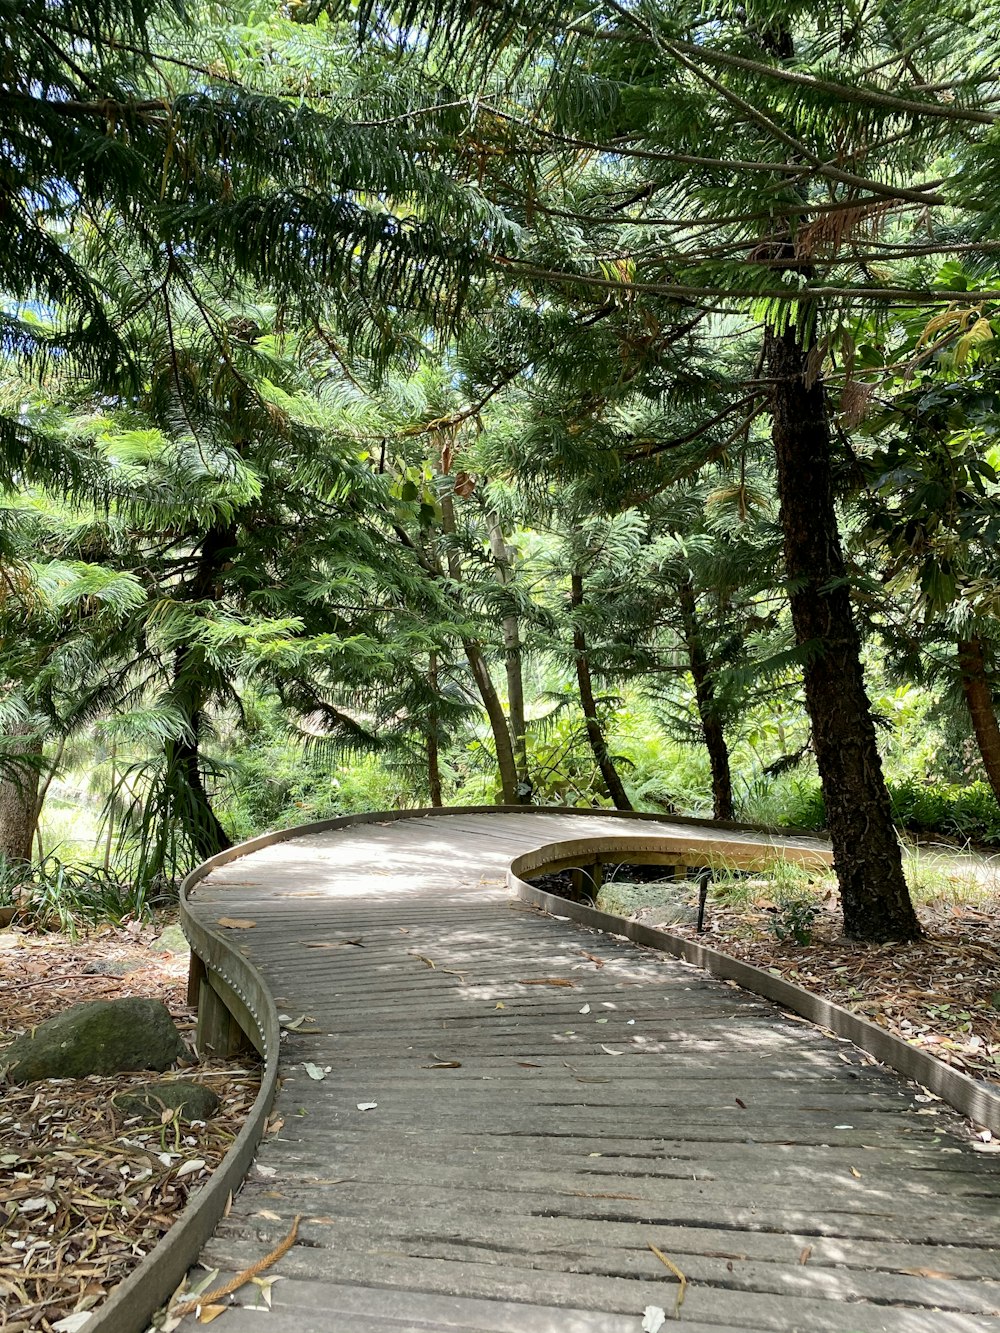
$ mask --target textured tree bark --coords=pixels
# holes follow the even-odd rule
[[[510,728],[500,700],[492,681],[488,666],[479,644],[474,640],[463,639],[463,647],[490,723],[496,749],[502,804],[518,804],[517,788],[518,781]],[[441,496],[442,528],[448,536],[454,536],[456,532],[454,505],[450,494],[446,493]],[[455,583],[462,583],[462,570],[457,555],[449,549],[447,560],[449,575]]]
[[[617,809],[629,811],[633,808],[608,748],[598,715],[594,694],[585,633],[579,621],[574,621],[573,640],[577,679],[586,730],[591,749],[612,801]],[[571,576],[571,606],[574,610],[582,607],[584,599],[583,575],[575,572]]]
[[[33,728],[25,726],[8,732],[8,739],[13,741],[0,774],[0,852],[9,860],[30,861],[38,814],[39,762],[42,754],[42,740],[33,735]],[[22,747],[17,745],[18,738],[24,738]],[[20,755],[24,755],[25,763],[17,762]]]
[[[510,731],[505,713],[489,672],[488,666],[477,643],[465,639],[463,646],[489,721],[495,744],[503,804],[518,804],[517,789],[518,779]]]
[[[185,822],[193,850],[202,860],[232,845],[215,813],[203,780],[200,750],[200,730],[207,694],[204,683],[205,659],[201,649],[187,644],[177,650],[174,663],[173,700],[188,722],[189,736],[166,743],[165,754],[168,782],[172,781],[177,817]],[[232,522],[210,526],[204,537],[195,571],[185,591],[187,600],[200,601],[213,597],[216,584],[236,539],[236,525]]]
[[[777,468],[786,569],[796,642],[806,651],[803,667],[806,699],[841,893],[845,931],[852,938],[875,941],[909,940],[921,933],[906,885],[860,662],[860,642],[853,616],[838,529],[831,473],[831,443],[823,387],[807,378],[807,353],[792,327],[781,333],[770,327],[765,332],[766,367],[773,382],[772,437]]]
[[[729,753],[723,725],[719,717],[711,669],[705,649],[701,627],[698,619],[695,595],[691,583],[682,583],[678,590],[678,599],[691,673],[693,678],[700,725],[709,757],[712,780],[714,818],[722,820],[731,820],[735,818]]]
[[[970,716],[974,733],[988,780],[996,798],[1000,803],[1000,731],[994,706],[992,689],[988,678],[983,645],[978,635],[968,639],[959,641],[957,646],[962,690]]]
[[[439,745],[439,719],[436,705],[432,709],[427,732],[427,769],[429,796],[431,807],[438,808],[443,806]],[[428,684],[436,699],[438,688],[437,653],[432,651],[429,655],[428,674]]]
[[[531,783],[528,769],[526,723],[523,683],[522,649],[519,620],[515,613],[504,615],[502,622],[505,669],[507,678],[509,719],[517,778],[516,797],[518,803],[531,804]],[[505,539],[497,516],[492,513],[489,517],[489,538],[498,580],[505,588],[512,580],[510,559]]]

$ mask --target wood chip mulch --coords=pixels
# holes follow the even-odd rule
[[[123,1117],[111,1104],[112,1094],[161,1076],[147,1071],[104,1077],[42,1081],[24,1087],[4,1086],[0,1113],[0,1324],[7,1333],[72,1333],[164,1234],[193,1191],[206,1180],[233,1142],[258,1091],[259,1070],[248,1063],[206,1061],[174,1072],[210,1086],[220,1098],[221,1110],[208,1122],[151,1124]],[[149,949],[158,930],[136,924],[102,932],[81,940],[9,930],[0,933],[0,1047],[51,1015],[81,1001],[139,996],[160,999],[167,1005],[186,1040],[194,1041],[194,1014],[185,1004],[187,958],[183,953],[161,954]],[[121,976],[85,971],[94,967],[113,967]]]

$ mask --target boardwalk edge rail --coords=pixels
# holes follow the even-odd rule
[[[170,1299],[225,1213],[229,1200],[245,1179],[264,1131],[277,1086],[280,1031],[277,1010],[262,976],[224,933],[204,927],[188,909],[188,897],[198,884],[216,869],[275,844],[356,825],[380,824],[422,817],[492,813],[548,813],[590,815],[601,812],[590,810],[569,810],[556,807],[450,806],[353,814],[270,832],[237,844],[200,864],[185,878],[180,887],[180,921],[192,948],[192,961],[221,976],[239,994],[257,1026],[255,1044],[264,1051],[265,1061],[260,1090],[238,1137],[208,1181],[191,1198],[165,1234],[86,1322],[85,1333],[142,1333],[155,1312]],[[663,816],[636,814],[617,817],[662,822]],[[713,821],[673,818],[670,822],[703,825]]]
[[[260,1090],[238,1137],[209,1180],[191,1198],[169,1230],[87,1321],[84,1333],[142,1333],[154,1313],[170,1299],[226,1211],[229,1199],[244,1181],[264,1132],[277,1085],[280,1030],[276,1006],[262,976],[224,933],[203,926],[188,909],[188,897],[200,882],[220,867],[278,843],[362,824],[383,824],[408,819],[484,814],[605,816],[617,823],[656,823],[809,839],[821,848],[824,842],[811,830],[641,812],[619,812],[589,808],[479,805],[372,812],[342,816],[264,834],[231,847],[200,864],[184,879],[180,891],[180,920],[199,965],[219,973],[242,997],[257,1026],[256,1043],[263,1048],[265,1059]],[[849,1040],[899,1072],[918,1081],[969,1117],[1000,1135],[1000,1098],[980,1084],[836,1005],[751,966],[677,936],[570,902],[525,883],[518,875],[540,870],[565,844],[552,843],[512,861],[506,881],[523,900],[549,912],[675,955],[778,1003]],[[596,850],[595,842],[627,852],[629,839],[620,837],[573,843],[580,850]],[[632,850],[645,849],[633,838]]]
[[[1000,1136],[1000,1094],[990,1087],[841,1006],[765,970],[729,956],[712,947],[659,928],[602,911],[546,891],[526,881],[526,875],[537,876],[575,859],[583,865],[609,853],[643,853],[651,840],[636,841],[618,837],[552,843],[514,859],[507,873],[507,884],[521,900],[553,916],[568,919],[606,933],[623,936],[640,945],[662,951],[776,1003],[854,1045],[893,1070],[927,1089],[978,1125]]]

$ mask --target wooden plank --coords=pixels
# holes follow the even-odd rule
[[[444,1260],[422,1255],[413,1257],[386,1247],[368,1254],[337,1251],[335,1260],[338,1281],[408,1292],[432,1289],[443,1295],[460,1295],[500,1301],[548,1297],[549,1302],[639,1317],[645,1305],[653,1302],[671,1310],[678,1286],[651,1252],[647,1252],[643,1279],[540,1269],[515,1264],[509,1256],[504,1264]],[[919,1298],[902,1306],[853,1302],[842,1295],[843,1277],[834,1269],[823,1297],[754,1292],[706,1283],[693,1283],[686,1292],[683,1323],[700,1320],[730,1329],[808,1330],[812,1333],[846,1333],[862,1328],[869,1333],[996,1333],[996,1318],[919,1304]],[[329,1266],[331,1253],[295,1247],[282,1260],[278,1270],[292,1278],[320,1279]],[[215,1240],[206,1248],[205,1257],[211,1263],[249,1263],[258,1248],[229,1242],[223,1250]]]
[[[396,1216],[365,1225],[348,1218],[342,1225],[302,1225],[310,1248],[300,1271],[323,1272],[333,1250],[361,1256],[381,1251],[407,1257],[539,1270],[540,1274],[564,1270],[568,1252],[572,1257],[574,1272],[596,1278],[613,1277],[647,1282],[653,1267],[649,1239],[680,1266],[690,1283],[764,1295],[888,1303],[985,1315],[997,1314],[1000,1303],[1000,1283],[975,1276],[963,1280],[954,1275],[934,1277],[919,1274],[917,1262],[909,1255],[908,1272],[869,1271],[860,1265],[822,1263],[811,1251],[806,1265],[796,1263],[808,1239],[796,1246],[786,1241],[784,1262],[756,1261],[738,1250],[719,1249],[720,1237],[707,1234],[708,1253],[678,1243],[678,1234],[639,1229],[625,1246],[610,1246],[598,1235],[585,1242],[578,1234],[553,1233],[548,1241],[525,1225],[497,1230],[484,1227],[470,1231],[476,1224],[471,1215],[456,1219],[451,1227],[415,1217],[409,1226]],[[255,1228],[225,1223],[219,1234],[236,1245],[256,1238]]]
[[[612,1315],[565,1306],[560,1307],[522,1302],[482,1301],[456,1295],[439,1295],[415,1290],[402,1297],[391,1289],[295,1279],[281,1284],[284,1308],[271,1311],[266,1317],[268,1333],[304,1333],[302,1320],[324,1316],[325,1326],[346,1333],[379,1333],[386,1329],[396,1333],[498,1333],[636,1333],[637,1321],[633,1315]],[[719,1333],[718,1326],[684,1321],[684,1333]]]
[[[650,1240],[691,1270],[682,1323],[691,1330],[767,1330],[771,1333],[973,1333],[997,1328],[1000,1163],[971,1152],[956,1118],[842,1045],[681,963],[575,924],[508,907],[497,881],[510,858],[548,841],[599,844],[609,827],[631,827],[660,854],[712,843],[753,860],[771,836],[660,819],[631,822],[590,814],[506,811],[350,823],[261,847],[252,860],[218,867],[190,905],[209,922],[226,913],[251,916],[258,926],[233,945],[259,969],[287,1014],[307,1014],[320,1032],[284,1036],[277,1111],[285,1127],[261,1145],[259,1165],[202,1257],[230,1270],[260,1258],[303,1211],[303,1241],[278,1263],[271,1328],[418,1329],[551,1333],[635,1333],[647,1302],[671,1308],[677,1285],[648,1248]],[[259,1315],[234,1309],[225,1318],[232,1333],[258,1325]],[[815,859],[817,840],[794,838],[783,845]],[[529,987],[525,979],[571,978],[572,988]],[[304,1075],[305,1060],[331,1069],[320,1083]],[[439,1058],[461,1060],[459,1069],[424,1069]],[[335,944],[360,935],[363,948]]]

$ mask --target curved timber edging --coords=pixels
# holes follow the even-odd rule
[[[680,851],[685,845],[682,839],[589,838],[573,842],[553,843],[514,858],[507,873],[508,886],[524,901],[554,916],[566,918],[608,933],[623,936],[641,945],[663,951],[776,1003],[853,1044],[898,1073],[922,1085],[971,1120],[1000,1136],[1000,1095],[990,1087],[841,1006],[780,977],[700,943],[670,932],[592,908],[536,887],[522,877],[576,862],[586,864],[588,859],[610,860],[609,854],[643,853],[658,844],[664,853]],[[719,843],[719,853],[735,861],[734,848]]]
[[[202,925],[188,909],[187,899],[196,886],[217,868],[280,842],[361,824],[388,823],[403,819],[476,813],[568,813],[553,807],[464,806],[362,813],[338,817],[259,835],[225,850],[202,863],[187,875],[180,887],[180,920],[194,953],[207,969],[217,972],[241,996],[257,1027],[258,1044],[266,1054],[261,1087],[239,1135],[209,1180],[191,1198],[165,1234],[86,1322],[86,1333],[139,1333],[148,1326],[152,1315],[170,1299],[225,1213],[230,1197],[239,1189],[249,1170],[262,1137],[277,1085],[280,1030],[276,1006],[259,972],[225,934]],[[600,813],[582,809],[573,812],[583,815]],[[660,819],[635,813],[632,818]]]
[[[260,1089],[240,1133],[208,1181],[194,1194],[166,1233],[86,1323],[86,1333],[135,1333],[147,1327],[154,1312],[168,1301],[214,1231],[230,1200],[245,1178],[263,1134],[277,1084],[280,1031],[276,1007],[258,970],[219,932],[201,926],[186,910],[186,894],[220,862],[214,857],[191,873],[181,885],[181,913],[183,925],[193,950],[207,966],[220,972],[243,998],[256,1023],[265,1058]]]
[[[654,823],[809,840],[822,856],[823,837],[815,831],[659,813],[627,812],[583,807],[474,805],[397,810],[346,815],[262,834],[217,854],[194,869],[181,884],[180,904],[181,922],[195,954],[209,970],[214,968],[240,995],[253,1016],[265,1057],[261,1088],[240,1134],[208,1182],[192,1196],[169,1230],[91,1316],[85,1333],[142,1333],[154,1312],[167,1302],[200,1253],[250,1169],[276,1091],[280,1029],[275,1004],[261,976],[227,936],[200,923],[187,906],[188,896],[213,870],[275,844],[362,824],[384,824],[408,819],[484,814],[603,816],[613,823]],[[890,1040],[882,1030],[792,986],[701,946],[591,910],[580,908],[525,884],[508,872],[508,879],[525,899],[559,915],[573,915],[576,910],[589,914],[573,918],[687,958],[686,948],[694,950],[689,959],[783,1003],[826,1027],[835,1027],[827,1016],[808,1014],[782,992],[764,990],[741,976],[754,974],[773,987],[783,987],[862,1026],[884,1041]],[[1000,1133],[1000,1113],[993,1111],[993,1118],[978,1110],[965,1112]],[[976,1084],[925,1055],[921,1059],[975,1088]],[[931,1077],[916,1073],[921,1082],[938,1092]],[[889,1063],[893,1062],[860,1040],[858,1044]],[[620,848],[627,838],[599,839]],[[719,969],[704,960],[710,954],[719,960]],[[516,868],[528,859],[522,856],[511,865]],[[990,1108],[1000,1105],[996,1098],[989,1097]],[[722,972],[723,965],[743,971]]]

